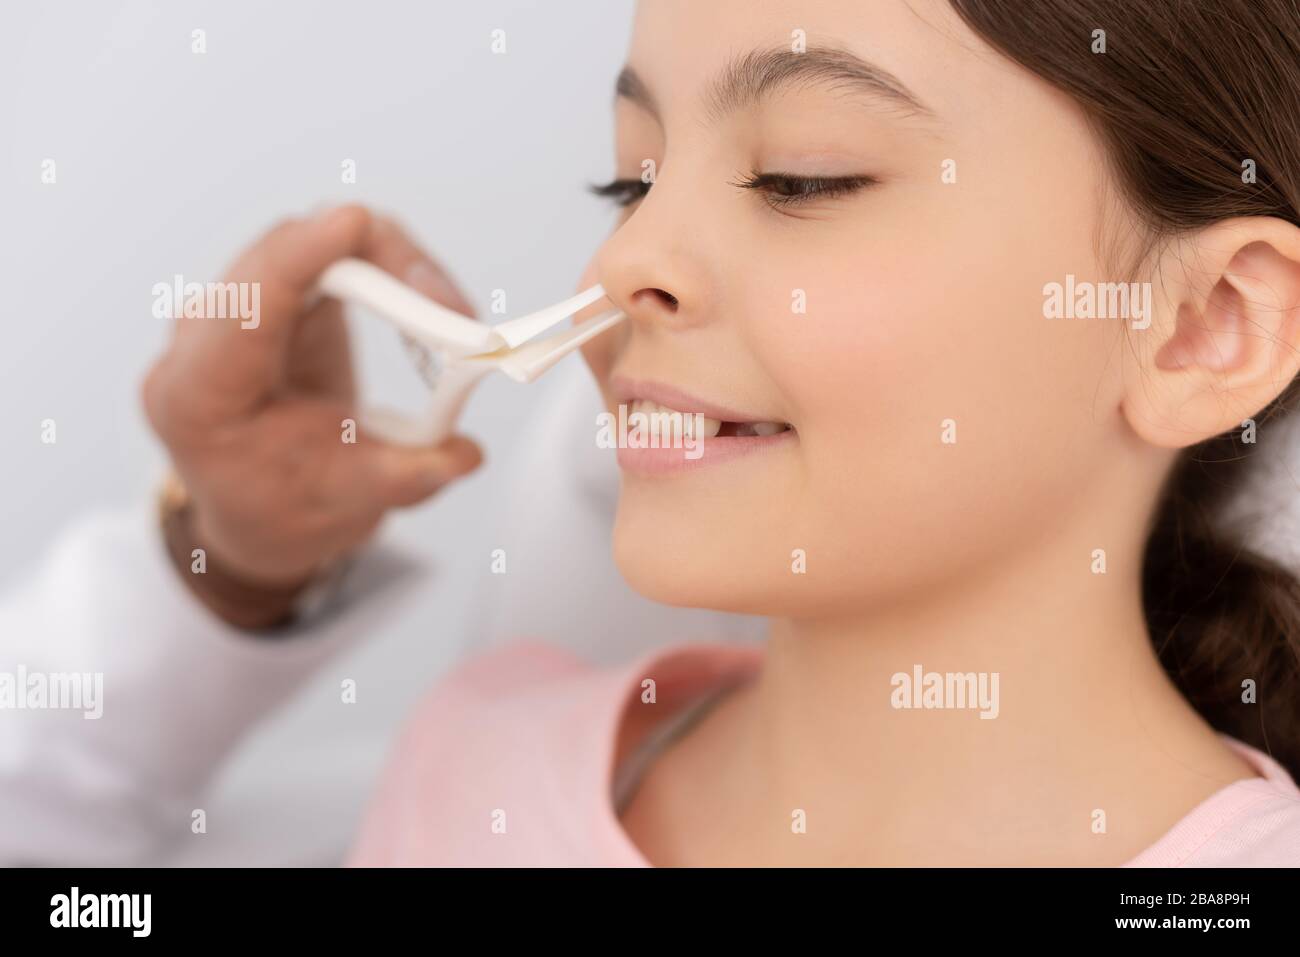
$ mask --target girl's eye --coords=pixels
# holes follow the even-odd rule
[[[747,177],[733,183],[736,187],[761,191],[772,206],[792,206],[818,199],[829,199],[844,196],[878,183],[875,178],[865,175],[834,177],[813,177],[782,173],[766,173],[752,172]],[[601,185],[594,185],[589,188],[596,195],[612,200],[617,206],[626,208],[644,198],[652,186],[639,178],[623,178]]]
[[[875,178],[865,175],[834,177],[813,177],[775,172],[771,173],[755,172],[732,184],[740,188],[759,190],[770,204],[777,207],[792,206],[818,199],[828,199],[845,196],[878,183]]]
[[[590,187],[592,193],[598,196],[609,199],[620,207],[627,207],[645,197],[651,187],[650,183],[643,182],[640,178],[629,178],[625,179],[616,179],[606,184],[600,185],[594,185]]]

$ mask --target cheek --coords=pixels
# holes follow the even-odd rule
[[[1042,285],[1061,262],[1088,263],[1089,252],[1053,250],[1011,269],[977,244],[963,242],[905,256],[884,251],[860,258],[872,268],[826,270],[838,282],[809,286],[805,315],[769,315],[751,326],[751,346],[786,401],[799,431],[801,495],[773,518],[784,526],[782,539],[804,544],[823,571],[824,592],[811,579],[798,582],[798,600],[826,607],[847,595],[861,596],[947,575],[1009,548],[1017,539],[1041,530],[1099,467],[1099,451],[1115,432],[1118,390],[1110,355],[1124,331],[1094,323],[1056,324],[1042,316]],[[793,596],[788,575],[765,584]],[[765,295],[790,294],[773,283]]]

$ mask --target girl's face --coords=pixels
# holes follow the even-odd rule
[[[715,418],[792,426],[773,436],[705,438],[703,457],[621,454],[623,485],[615,532],[615,558],[633,587],[662,602],[795,617],[843,613],[1027,554],[1049,537],[1076,536],[1083,573],[1100,530],[1065,527],[1083,503],[1158,482],[1158,464],[1122,423],[1122,364],[1135,335],[1122,320],[1045,319],[1045,283],[1120,281],[1102,239],[1136,228],[1113,196],[1100,146],[1072,101],[992,50],[963,25],[944,0],[649,0],[641,5],[617,101],[617,176],[630,203],[582,282],[599,281],[631,319],[585,350],[611,413],[641,397],[685,413],[714,411]],[[653,186],[640,183],[652,161]]]

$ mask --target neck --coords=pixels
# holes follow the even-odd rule
[[[1016,561],[993,563],[917,600],[876,607],[843,617],[775,620],[766,665],[744,703],[753,772],[770,794],[795,808],[814,804],[842,830],[863,822],[861,837],[877,860],[891,859],[890,841],[901,862],[918,863],[917,846],[942,848],[934,863],[991,863],[987,834],[1039,835],[1029,847],[1069,848],[1066,859],[1123,862],[1163,833],[1152,821],[1169,823],[1234,777],[1221,758],[1227,751],[1168,681],[1151,646],[1142,611],[1139,573],[1145,524],[1141,516],[1112,515],[1108,526],[1091,510],[1088,530],[1066,529]],[[1106,832],[1120,838],[1098,843],[1093,825],[1096,808],[1124,816]],[[1101,542],[1106,548],[1107,573],[1095,574],[1089,561]],[[1020,863],[1029,862],[1015,842],[994,842]]]

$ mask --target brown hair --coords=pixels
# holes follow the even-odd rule
[[[964,22],[995,49],[1073,97],[1082,106],[1103,140],[1124,196],[1149,224],[1151,242],[1237,216],[1275,217],[1300,226],[1300,0],[948,0]],[[1186,697],[1215,728],[1269,753],[1300,779],[1300,583],[1292,572],[1230,540],[1215,523],[1223,503],[1242,484],[1255,448],[1234,430],[1183,451],[1172,470],[1153,520],[1143,567],[1143,598],[1149,630],[1163,666]],[[1299,379],[1255,418],[1261,433],[1300,398]],[[1259,703],[1243,703],[1243,681],[1255,681]],[[1243,182],[1243,160],[1254,160],[1257,182]],[[1105,30],[1105,53],[1093,52],[1096,30]]]

